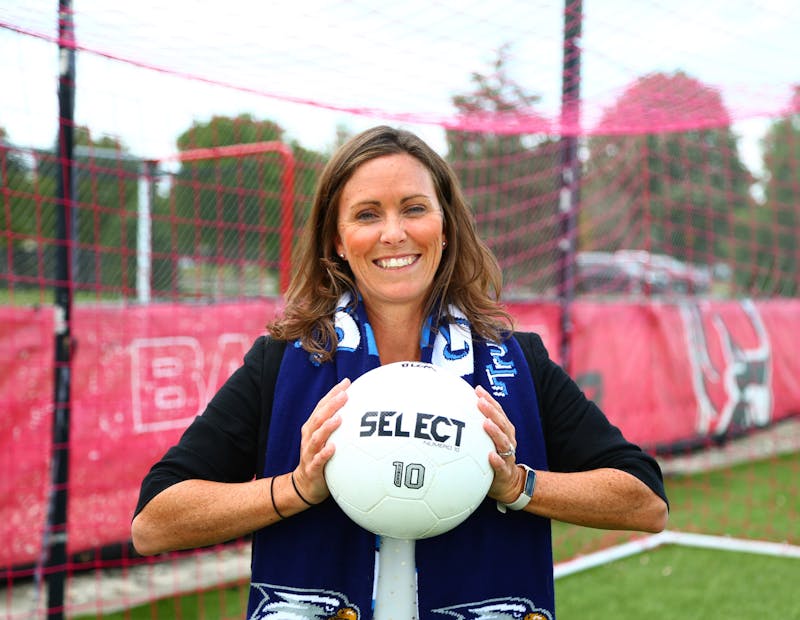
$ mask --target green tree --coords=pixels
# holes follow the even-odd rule
[[[26,164],[21,150],[6,142],[7,135],[5,130],[0,126],[0,189],[3,207],[0,211],[0,230],[9,234],[2,236],[2,242],[7,243],[10,238],[23,234],[32,234],[34,226],[31,218],[25,217],[32,188],[30,166]]]
[[[33,171],[23,154],[23,150],[8,143],[6,131],[0,126],[0,232],[0,275],[2,284],[7,284],[6,276],[36,277],[36,248],[38,244],[36,210],[33,181]]]
[[[304,217],[324,156],[285,140],[283,129],[274,121],[254,119],[250,114],[234,117],[216,116],[207,122],[195,123],[178,137],[177,145],[182,154],[180,167],[172,179],[168,200],[159,201],[154,225],[159,229],[154,235],[160,245],[157,249],[160,256],[170,256],[189,268],[179,272],[194,276],[182,286],[204,294],[221,295],[259,294],[265,292],[265,286],[247,281],[252,278],[275,282],[282,258],[281,240],[287,233],[293,236]],[[276,143],[278,150],[249,149],[245,146],[264,142]],[[287,221],[286,207],[287,191],[293,198],[291,204],[294,217]],[[292,184],[287,188],[287,169],[294,172]],[[220,157],[220,147],[230,147],[243,146],[224,151]],[[164,265],[160,263],[158,273],[164,272]],[[164,227],[169,227],[170,235],[165,234]]]
[[[325,153],[305,148],[298,142],[293,140],[290,145],[294,155],[295,169],[295,177],[294,230],[298,232],[304,224],[310,212],[317,181],[328,158],[332,155],[332,151]]]
[[[765,205],[761,210],[761,235],[764,239],[764,250],[758,257],[759,263],[763,265],[766,273],[764,288],[771,293],[788,296],[798,296],[800,292],[800,228],[800,172],[800,87],[795,85],[790,114],[772,123],[763,141],[765,173]]]
[[[512,126],[521,121],[543,128],[547,125],[531,108],[540,100],[538,96],[526,92],[508,73],[509,47],[503,46],[487,74],[472,73],[473,91],[452,97],[463,129],[447,131],[448,158],[457,174],[474,213],[479,233],[495,253],[503,269],[506,291],[511,294],[544,292],[553,285],[556,256],[554,244],[558,232],[557,211],[559,183],[559,145],[542,134],[522,134],[514,131]]]
[[[93,140],[87,127],[77,126],[74,132],[73,178],[75,182],[74,229],[75,244],[73,276],[78,284],[94,290],[126,294],[132,288],[135,271],[136,216],[139,164],[129,156],[124,146],[117,140],[106,135]],[[14,272],[21,276],[52,277],[57,217],[60,202],[56,195],[61,162],[56,149],[49,151],[25,149],[31,164],[26,164],[21,151],[3,147],[6,170],[4,181],[4,193],[10,204],[10,222],[4,222],[14,238],[15,251]]]
[[[94,140],[87,127],[77,127],[75,134],[75,173],[77,181],[77,232],[78,246],[76,276],[80,282],[96,286],[100,290],[130,296],[135,286],[139,177],[141,173],[141,163],[131,155],[122,142],[114,137],[102,135]]]
[[[637,79],[604,114],[594,135],[588,142],[589,158],[584,172],[579,230],[580,247],[586,250],[640,249],[670,255],[686,261],[710,265],[731,260],[733,253],[731,243],[736,213],[752,211],[753,203],[748,190],[754,179],[739,158],[736,137],[731,130],[729,115],[718,92],[678,70],[674,74],[656,73]]]

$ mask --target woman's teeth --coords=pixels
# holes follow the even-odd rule
[[[407,256],[403,257],[400,257],[384,259],[377,260],[376,263],[379,267],[384,268],[398,268],[406,266],[411,264],[417,259],[413,256]]]

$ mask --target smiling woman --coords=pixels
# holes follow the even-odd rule
[[[405,153],[376,158],[362,165],[346,184],[339,201],[336,251],[352,271],[372,324],[382,363],[407,360],[418,356],[418,350],[391,351],[391,335],[398,329],[420,332],[425,304],[431,291],[445,245],[443,214],[430,173],[418,160]]]
[[[338,336],[329,315],[346,291],[355,299],[375,294],[383,303],[368,310],[393,321],[390,331],[415,334],[421,325],[416,317],[407,324],[396,305],[402,301],[403,294],[422,303],[416,312],[423,317],[448,313],[448,303],[458,307],[468,317],[474,333],[489,340],[497,340],[510,325],[510,317],[499,302],[503,278],[496,258],[477,235],[473,219],[457,179],[450,166],[429,145],[413,133],[378,126],[354,137],[334,154],[322,174],[297,259],[300,272],[289,286],[285,315],[269,327],[273,336],[283,339],[301,338],[306,348],[326,360],[333,356]],[[406,359],[417,359],[419,344],[413,343]]]
[[[555,618],[550,518],[593,527],[658,531],[666,525],[667,505],[660,469],[655,461],[627,440],[549,357],[538,335],[515,332],[499,297],[501,276],[497,261],[476,234],[473,219],[452,169],[424,142],[410,132],[379,125],[354,137],[335,153],[321,174],[299,255],[300,267],[289,286],[284,314],[269,325],[270,336],[258,338],[242,365],[216,394],[205,411],[145,479],[132,528],[134,545],[143,554],[206,545],[253,533],[253,552],[249,618],[261,618],[289,603],[299,617],[402,618],[429,620],[470,610],[548,620]],[[488,489],[475,510],[452,530],[402,545],[362,528],[334,502],[324,474],[336,450],[334,431],[342,427],[352,381],[395,361],[423,362],[462,378],[473,395],[489,447],[482,464],[489,473]],[[387,458],[375,464],[373,495],[397,478],[397,459]],[[383,586],[403,572],[406,596],[382,598]],[[394,407],[389,402],[379,408],[385,413]]]

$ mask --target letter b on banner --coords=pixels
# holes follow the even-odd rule
[[[182,427],[198,413],[205,390],[205,382],[203,377],[204,353],[197,339],[189,337],[166,337],[149,339],[137,339],[131,343],[131,379],[134,428],[136,432],[148,432]]]

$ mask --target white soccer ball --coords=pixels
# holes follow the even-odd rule
[[[444,533],[464,521],[485,498],[494,476],[488,457],[495,446],[483,428],[484,415],[477,409],[477,398],[471,385],[451,372],[423,362],[397,362],[376,368],[356,379],[347,390],[348,400],[341,410],[342,424],[330,436],[337,449],[325,467],[325,477],[332,496],[344,512],[359,525],[375,534],[402,539],[421,539]]]

